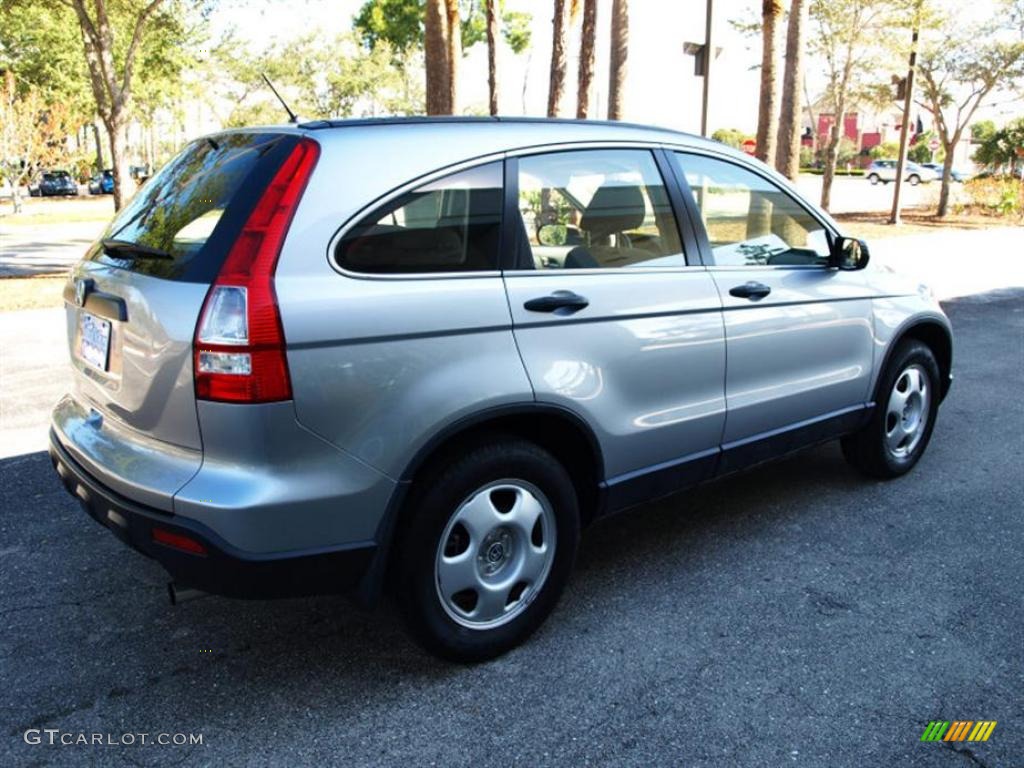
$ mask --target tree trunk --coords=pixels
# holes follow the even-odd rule
[[[95,121],[91,125],[95,144],[96,160],[96,164],[97,172],[101,174],[104,169],[102,146],[99,128]]]
[[[760,94],[755,154],[757,158],[766,163],[774,162],[776,156],[778,91],[778,36],[780,29],[778,22],[782,14],[782,6],[780,0],[763,0],[762,9],[762,52]]]
[[[547,117],[557,117],[563,95],[567,64],[566,47],[566,7],[565,0],[554,0],[553,36],[552,43],[552,54],[550,72]]]
[[[489,115],[498,116],[499,108],[499,86],[497,70],[497,59],[499,39],[499,32],[497,0],[486,0],[488,63]]]
[[[937,217],[941,218],[946,216],[948,212],[952,178],[951,175],[954,159],[954,151],[961,135],[960,131],[956,131],[949,142],[944,144],[945,156],[943,164],[943,168],[937,212]]]
[[[809,6],[805,0],[792,0],[786,38],[786,57],[782,91],[778,138],[775,161],[776,169],[794,182],[799,175],[801,140],[801,103],[800,92],[803,79],[802,65],[804,42],[804,30],[806,26]]]
[[[624,90],[627,68],[629,37],[628,10],[628,0],[612,0],[611,37],[608,116],[609,120],[621,120],[623,114]]]
[[[108,134],[112,168],[114,179],[113,195],[115,211],[119,211],[130,198],[134,191],[134,182],[131,176],[128,154],[127,129],[127,121],[117,115],[116,121],[105,124]]]
[[[425,51],[426,91],[426,110],[428,115],[445,115],[453,113],[450,98],[448,66],[447,15],[443,0],[426,0],[424,21],[425,29],[424,47]]]
[[[820,202],[821,207],[827,211],[829,210],[831,201],[831,188],[835,175],[839,145],[842,137],[842,130],[845,119],[845,104],[840,104],[836,111],[835,120],[830,131],[830,136],[825,155],[825,165],[822,180],[822,188]]]
[[[451,114],[458,114],[458,81],[460,62],[462,57],[461,36],[461,27],[459,7],[459,0],[446,0],[447,38],[448,84]]]
[[[585,0],[583,15],[579,60],[576,117],[580,119],[586,119],[589,113],[590,103],[590,92],[594,74],[597,15],[597,0]]]

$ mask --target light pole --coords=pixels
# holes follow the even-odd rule
[[[912,45],[909,58],[909,66],[905,84],[903,118],[901,130],[892,208],[889,223],[895,225],[900,224],[900,197],[906,160],[911,112],[914,80],[921,14],[921,7],[924,0],[918,0],[915,6],[912,36]]]
[[[708,126],[710,85],[712,62],[714,58],[712,34],[713,23],[713,0],[707,0],[706,9],[706,24],[705,43],[703,51],[704,57],[704,75],[702,104],[701,135],[705,137],[709,136]]]

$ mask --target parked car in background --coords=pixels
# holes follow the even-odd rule
[[[896,160],[882,159],[872,161],[866,172],[866,177],[871,184],[886,183],[896,180]],[[909,161],[904,166],[904,180],[914,185],[936,181],[939,177],[934,171]]]
[[[77,184],[69,172],[61,170],[43,171],[29,186],[29,195],[33,197],[54,196],[77,196],[79,192]]]
[[[953,168],[950,170],[951,179],[956,182],[962,183],[972,178],[972,174]],[[944,169],[942,163],[925,163],[921,166],[934,172],[939,180],[942,178]]]
[[[114,186],[113,170],[108,169],[94,175],[90,180],[88,186],[89,195],[113,194]]]
[[[432,652],[462,661],[488,659],[522,642],[552,611],[572,572],[582,528],[600,517],[826,440],[841,438],[844,457],[869,477],[892,479],[909,472],[923,455],[951,380],[952,330],[935,297],[916,280],[869,266],[868,250],[776,172],[721,143],[666,130],[616,123],[524,119],[420,118],[316,122],[230,131],[192,142],[133,197],[71,272],[65,288],[71,390],[53,409],[50,451],[57,474],[91,517],[131,547],[160,562],[181,588],[244,598],[353,590],[370,604],[387,584],[396,590],[412,633]]]

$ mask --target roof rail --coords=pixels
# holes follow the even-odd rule
[[[677,135],[690,135],[683,132],[664,127],[617,121],[563,118],[486,116],[459,116],[455,115],[435,116],[416,115],[369,118],[339,119],[325,119],[301,123],[298,127],[309,130],[380,125],[445,124],[484,124],[488,123],[589,125],[593,126],[616,127],[665,132]]]

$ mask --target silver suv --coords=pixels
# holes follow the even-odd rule
[[[195,141],[144,186],[72,271],[64,293],[74,386],[52,412],[51,452],[57,473],[93,518],[135,549],[161,562],[177,587],[244,598],[349,591],[369,604],[389,585],[396,591],[414,635],[434,653],[464,661],[492,657],[522,642],[551,612],[571,573],[582,528],[595,519],[817,442],[839,438],[849,462],[873,477],[894,478],[910,470],[923,454],[951,379],[950,323],[925,287],[868,264],[868,251],[771,170],[719,144],[661,129],[593,122],[457,118],[328,122],[220,133]]]

